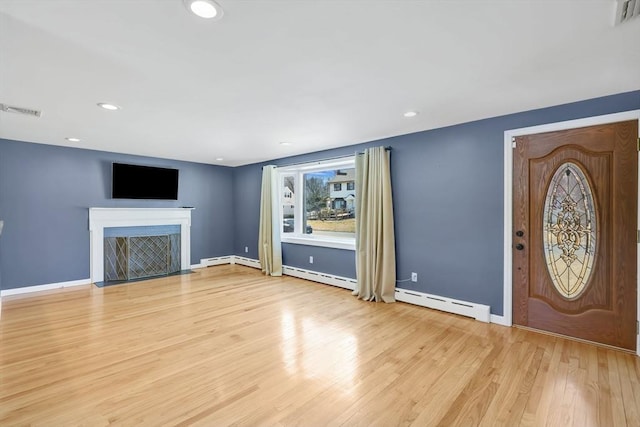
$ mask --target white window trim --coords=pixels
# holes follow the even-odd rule
[[[303,175],[307,173],[344,168],[355,168],[355,155],[342,158],[323,161],[312,162],[277,168],[279,169],[280,191],[278,199],[279,207],[279,217],[283,219],[282,195],[283,181],[285,176],[295,176],[296,187],[297,191],[294,191],[295,203],[294,201],[295,208],[294,219],[303,218],[304,195],[303,186]],[[355,238],[333,237],[324,235],[320,236],[302,233],[302,225],[305,221],[298,220],[294,222],[294,233],[281,233],[281,239],[282,243],[298,244],[312,246],[316,246],[349,250],[355,250]]]
[[[327,236],[317,237],[311,237],[311,235],[299,236],[286,236],[285,238],[284,233],[281,239],[282,243],[299,244],[303,245],[325,247],[339,249],[351,250],[355,251],[355,238],[332,238]],[[288,234],[296,234],[295,233],[285,233]]]

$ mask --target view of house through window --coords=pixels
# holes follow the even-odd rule
[[[352,163],[345,163],[346,168],[334,168],[323,170],[316,169],[309,171],[303,167],[297,170],[281,173],[282,185],[281,195],[282,207],[282,226],[283,236],[304,234],[309,237],[346,238],[355,238],[355,170]]]
[[[334,236],[355,237],[355,189],[348,190],[349,184],[353,184],[355,180],[355,169],[338,169],[304,174],[305,190],[304,196],[306,216],[306,224],[312,228],[316,234],[330,234]]]

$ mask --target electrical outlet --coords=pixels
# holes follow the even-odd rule
[[[309,263],[312,264],[313,264],[314,260],[313,262],[313,256],[309,256]]]
[[[412,272],[411,275],[411,281],[413,282],[417,282],[418,278],[418,274],[416,272]]]
[[[245,253],[248,253],[249,252],[248,247],[249,246],[245,246]]]

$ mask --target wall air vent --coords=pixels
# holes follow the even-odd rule
[[[0,111],[25,115],[36,117],[41,117],[41,111],[14,106],[12,106],[0,103]]]
[[[640,0],[618,0],[617,5],[615,25],[621,24],[639,16],[640,16]]]

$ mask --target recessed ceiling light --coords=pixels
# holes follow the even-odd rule
[[[209,19],[219,19],[223,16],[223,11],[221,7],[216,3],[212,0],[183,0],[186,7],[193,13],[198,16],[202,18]]]
[[[225,159],[221,157],[219,157],[214,160],[218,161],[222,161]]]
[[[67,141],[72,142],[80,142],[81,140],[81,139],[73,137],[69,137],[65,138]]]
[[[416,111],[408,111],[404,113],[404,117],[414,117],[418,115],[418,112]]]
[[[280,142],[279,144],[285,146],[289,146],[293,144],[291,142],[283,141],[284,142]]]
[[[117,105],[109,103],[98,103],[97,105],[102,108],[108,110],[112,111],[119,110],[122,108]]]

